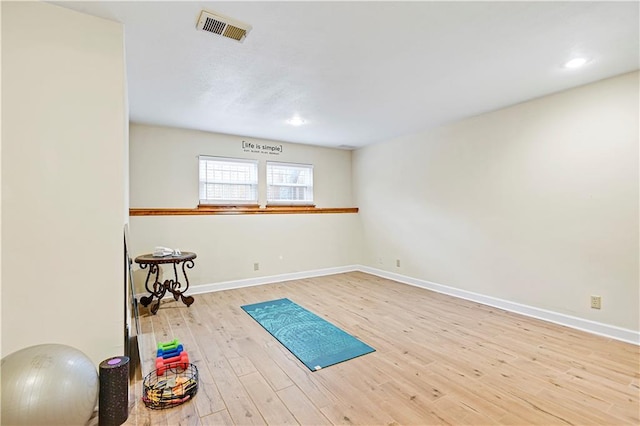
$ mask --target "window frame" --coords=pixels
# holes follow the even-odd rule
[[[302,206],[313,207],[315,206],[314,193],[314,165],[306,163],[281,162],[277,161],[266,161],[265,173],[266,175],[266,206]],[[270,165],[288,166],[300,168],[304,168],[310,170],[310,185],[294,184],[274,185],[270,180],[270,174],[269,169]],[[301,187],[306,188],[306,192],[310,193],[310,200],[286,200],[280,199],[274,200],[270,199],[270,186]]]
[[[198,182],[199,206],[257,206],[259,198],[259,160],[240,158],[226,157],[206,155],[198,155]],[[247,181],[238,181],[234,182],[230,181],[227,182],[223,181],[218,182],[202,180],[202,165],[203,161],[215,161],[229,163],[240,163],[251,164],[254,166],[255,182]],[[232,199],[214,199],[202,198],[203,194],[203,186],[209,183],[227,185],[251,185],[254,197],[251,200],[247,199],[236,200]]]

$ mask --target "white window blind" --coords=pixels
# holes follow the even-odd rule
[[[234,205],[239,204],[258,204],[258,160],[251,160],[204,156],[199,156],[199,192],[200,204]]]
[[[313,165],[275,162],[267,162],[267,204],[288,204],[309,205],[313,204]]]

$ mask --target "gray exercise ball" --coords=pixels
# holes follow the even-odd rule
[[[92,415],[97,404],[99,380],[96,368],[87,356],[79,350],[69,346],[58,344],[44,344],[24,348],[1,359],[1,384],[2,394],[1,398],[2,408],[0,421],[1,425],[85,425]]]

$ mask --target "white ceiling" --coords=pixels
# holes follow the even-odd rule
[[[345,145],[356,147],[415,132],[633,70],[639,69],[639,2],[240,2],[119,2],[54,2],[55,4],[124,23],[131,121],[334,147]],[[195,30],[196,21],[202,8],[249,23],[253,28],[243,43]],[[563,64],[574,56],[586,56],[590,62],[579,70],[564,69]],[[297,128],[285,122],[298,113],[307,123]]]

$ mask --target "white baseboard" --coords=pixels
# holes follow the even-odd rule
[[[551,311],[501,299],[451,287],[382,270],[365,266],[358,265],[357,270],[384,278],[411,285],[490,306],[498,308],[511,312],[561,325],[598,335],[633,344],[640,345],[640,332]]]
[[[306,271],[267,276],[229,281],[194,286],[190,286],[187,294],[192,295],[241,288],[254,286],[288,281],[337,274],[359,270],[357,265],[348,265],[350,266],[337,267]],[[138,298],[148,293],[137,294]]]
[[[625,342],[640,346],[640,332],[551,311],[447,286],[362,265],[350,265],[346,266],[321,269],[245,279],[193,286],[189,287],[189,295],[200,294],[212,292],[281,282],[350,272],[359,271],[395,281],[483,304],[526,316],[569,327],[575,329]],[[138,299],[146,294],[137,294]]]

